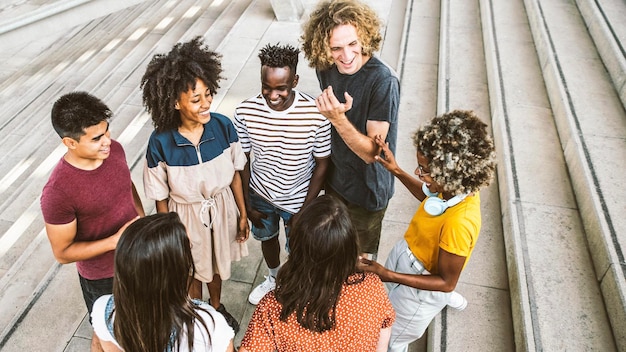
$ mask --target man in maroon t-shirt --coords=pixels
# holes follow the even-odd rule
[[[90,315],[93,303],[99,296],[112,293],[114,251],[120,236],[126,227],[140,216],[145,216],[141,201],[133,183],[122,146],[110,138],[109,122],[112,112],[101,100],[85,92],[74,92],[61,96],[52,107],[52,125],[68,150],[53,170],[41,196],[41,206],[47,233],[55,258],[62,264],[76,262],[82,293]],[[98,338],[94,333],[91,346],[92,351],[102,351]]]

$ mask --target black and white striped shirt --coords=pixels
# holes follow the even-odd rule
[[[304,93],[294,90],[296,95],[292,106],[283,111],[275,111],[270,108],[261,94],[244,101],[235,110],[235,126],[245,153],[251,153],[251,169],[250,188],[277,207],[292,213],[298,212],[304,201],[315,165],[315,158],[324,158],[329,156],[331,152],[330,136],[331,124],[317,109],[314,98]]]

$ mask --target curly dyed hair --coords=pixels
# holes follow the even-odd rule
[[[181,125],[180,112],[174,108],[181,94],[195,88],[197,79],[203,81],[213,95],[218,90],[222,69],[220,60],[221,56],[204,45],[202,37],[198,36],[190,41],[176,44],[168,54],[156,54],[148,65],[141,81],[141,86],[143,90],[143,104],[151,114],[154,126],[157,131],[176,129]]]
[[[282,46],[278,43],[274,45],[268,44],[260,50],[259,55],[258,55],[261,61],[261,65],[276,68],[289,67],[292,73],[296,73],[300,50],[288,44]]]
[[[413,136],[413,141],[418,151],[424,155],[429,161],[428,165],[432,178],[447,192],[457,195],[478,191],[481,187],[489,185],[495,174],[495,152],[493,142],[487,131],[487,126],[471,111],[456,110],[434,118],[427,124],[419,129]]]
[[[332,57],[329,43],[332,30],[339,25],[352,25],[356,28],[363,55],[369,56],[380,49],[382,38],[380,31],[381,23],[375,11],[368,6],[356,0],[328,0],[320,2],[303,27],[303,32],[301,39],[303,43],[302,47],[306,58],[309,62],[310,67],[320,70],[325,70],[331,67],[334,62]]]

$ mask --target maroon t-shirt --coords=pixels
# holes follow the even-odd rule
[[[138,215],[134,205],[131,176],[122,146],[117,141],[112,141],[110,156],[104,160],[101,166],[94,170],[82,170],[72,166],[63,157],[53,170],[47,183],[44,187],[40,201],[45,223],[58,225],[70,223],[77,218],[77,232],[74,241],[91,241],[105,238],[114,234],[127,222]],[[110,251],[99,256],[75,263],[80,275],[87,279],[94,280],[113,277],[114,251]]]

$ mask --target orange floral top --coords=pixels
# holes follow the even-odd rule
[[[277,302],[273,291],[269,293],[261,300],[256,308],[241,344],[247,350],[253,352],[276,351],[280,352],[323,351],[356,351],[360,352],[375,351],[379,340],[380,330],[391,326],[395,319],[395,313],[382,283],[378,276],[368,273],[362,282],[350,285],[344,284],[336,309],[336,324],[334,329],[320,333],[308,330],[299,325],[294,312],[289,316],[286,322],[280,321],[281,304]],[[348,281],[356,279],[358,274],[354,274]]]

